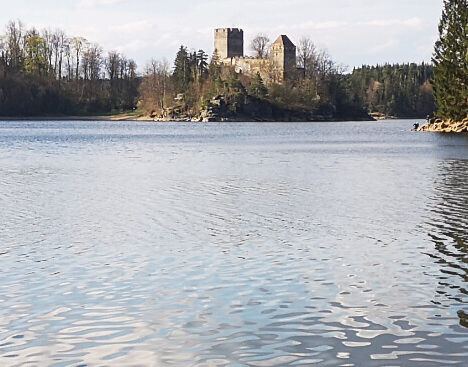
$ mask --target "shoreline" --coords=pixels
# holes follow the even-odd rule
[[[155,120],[148,116],[142,115],[120,114],[115,115],[105,115],[85,116],[77,115],[55,116],[10,116],[6,117],[0,116],[0,121],[33,121],[31,120],[40,121],[144,121],[151,122]]]
[[[185,118],[169,118],[161,119],[142,114],[118,114],[114,115],[101,115],[85,116],[81,115],[53,116],[12,116],[4,117],[0,116],[0,121],[78,121],[127,122],[135,121],[136,122],[156,122],[160,123],[169,122],[193,122],[198,123],[221,122],[262,122],[266,123],[281,122],[296,122],[309,123],[332,122],[351,122],[355,121],[370,122],[376,122],[381,123],[386,121],[401,120],[412,120],[415,118],[399,117],[393,117],[385,119],[346,118],[322,119],[296,119],[280,120],[268,118],[254,118],[245,116],[237,118],[225,118],[213,120],[208,122]],[[423,125],[417,131],[437,131],[426,128],[429,125]]]
[[[167,122],[194,122],[198,123],[221,122],[304,122],[308,122],[312,123],[323,122],[363,121],[372,122],[380,122],[384,121],[383,119],[375,120],[377,119],[354,118],[315,119],[291,118],[282,120],[267,118],[255,118],[243,116],[232,118],[225,118],[215,119],[208,121],[201,121],[197,119],[183,118],[155,118],[148,115],[120,114],[115,115],[100,115],[86,116],[78,115],[56,116],[0,116],[0,121],[98,121],[127,122],[131,121],[140,122],[158,122],[162,123]]]
[[[449,133],[455,133],[468,134],[468,117],[461,121],[445,120],[433,119],[426,124],[422,126],[417,129],[418,132],[426,132]]]

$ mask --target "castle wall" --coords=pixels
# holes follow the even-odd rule
[[[261,59],[250,57],[237,57],[233,58],[227,58],[220,61],[226,65],[233,66],[236,72],[246,74],[244,75],[253,76],[259,73],[265,82],[277,82],[279,78],[275,73],[274,68],[274,62],[270,59]]]
[[[235,28],[223,28],[215,30],[215,49],[219,58],[219,62],[228,65],[233,66],[237,72],[241,72],[249,76],[253,76],[259,73],[265,82],[283,83],[287,79],[297,79],[301,74],[298,70],[296,64],[296,46],[290,41],[288,37],[283,35],[272,45],[270,58],[264,59],[243,56],[244,51],[243,30]]]

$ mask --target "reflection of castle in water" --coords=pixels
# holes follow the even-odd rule
[[[441,266],[443,275],[438,282],[441,286],[437,294],[442,294],[448,299],[462,305],[467,301],[462,299],[468,294],[466,287],[468,279],[468,270],[466,263],[468,248],[468,160],[441,161],[439,178],[435,187],[437,195],[431,208],[431,216],[428,222],[431,228],[430,236],[435,245],[437,252],[429,255],[437,260]],[[458,314],[462,326],[468,327],[468,315],[466,311],[460,310]]]
[[[303,74],[303,69],[297,68],[296,51],[296,47],[286,35],[280,35],[271,46],[269,58],[256,58],[244,56],[244,34],[242,29],[234,28],[222,28],[215,30],[215,51],[221,63],[234,66],[237,72],[241,72],[250,75],[260,74],[264,80],[273,81],[279,83],[289,79],[293,79]]]

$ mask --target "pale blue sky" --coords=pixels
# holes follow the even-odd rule
[[[213,29],[217,27],[240,27],[244,29],[246,44],[259,32],[267,33],[273,40],[280,34],[288,34],[295,44],[302,36],[310,36],[317,45],[325,47],[337,62],[350,66],[391,62],[413,62],[430,61],[433,45],[437,35],[437,25],[442,9],[442,0],[226,0],[180,0],[174,1],[144,0],[0,0],[0,23],[3,28],[8,20],[20,19],[28,26],[34,25],[38,28],[62,28],[70,35],[84,37],[103,46],[106,51],[116,49],[135,59],[141,68],[150,58],[167,58],[170,62],[181,43],[193,49],[203,49],[211,54],[213,50]]]

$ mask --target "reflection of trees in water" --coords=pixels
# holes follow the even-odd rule
[[[468,295],[466,287],[468,276],[467,258],[468,250],[468,160],[453,160],[441,162],[439,176],[435,185],[436,194],[430,209],[431,215],[428,221],[432,231],[429,235],[434,243],[437,252],[427,254],[434,258],[441,267],[440,286],[437,293],[458,304],[462,305],[467,301],[462,299]],[[468,327],[468,315],[466,311],[458,310],[461,326]]]

